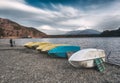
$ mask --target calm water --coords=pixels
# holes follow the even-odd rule
[[[108,60],[115,63],[120,64],[120,37],[116,38],[43,38],[35,39],[37,38],[33,39],[35,38],[29,39],[14,39],[14,40],[17,46],[18,45],[22,45],[28,42],[32,41],[36,42],[39,41],[45,41],[53,43],[57,43],[68,44],[76,45],[81,47],[81,49],[90,48],[95,48],[104,49],[106,53],[107,56],[110,52],[109,60],[108,58]],[[9,44],[9,39],[0,39],[0,44],[5,43],[5,44]]]

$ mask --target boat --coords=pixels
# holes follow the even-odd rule
[[[29,48],[34,48],[34,49],[38,47],[39,46],[50,43],[51,42],[36,42],[34,43],[29,45]]]
[[[34,42],[29,42],[25,44],[22,46],[29,48],[30,45],[36,43]]]
[[[75,52],[79,50],[80,50],[80,46],[71,46],[67,45],[69,46],[58,46],[48,51],[48,54],[51,56],[58,57],[67,58],[67,52]]]
[[[41,49],[42,52],[46,52],[58,46],[66,46],[68,44],[54,44],[47,46]]]
[[[32,42],[28,42],[26,43],[22,46],[27,47],[30,43],[34,43]]]
[[[50,43],[45,43],[47,44],[40,45],[40,46],[36,48],[36,50],[41,51],[41,49],[46,47],[49,46],[54,45]]]
[[[95,60],[98,59],[99,61],[100,57],[104,62],[105,60],[105,51],[101,49],[87,48],[89,49],[84,49],[77,52],[73,54],[72,53],[72,57],[71,55],[70,58],[68,60],[71,65],[75,67],[81,67],[90,68],[95,66]]]

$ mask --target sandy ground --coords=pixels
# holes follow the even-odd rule
[[[103,74],[94,69],[76,68],[72,67],[68,62],[67,59],[58,58],[54,58],[49,56],[46,55],[48,54],[43,54],[31,49],[29,49],[22,47],[9,47],[9,45],[0,45],[0,83],[120,83],[120,66],[117,66],[109,64],[105,64],[106,69]]]

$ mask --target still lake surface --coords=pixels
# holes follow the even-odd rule
[[[101,49],[105,50],[107,56],[109,55],[108,59],[107,60],[111,63],[120,65],[120,37],[103,37],[105,38],[101,37],[97,38],[97,37],[95,38],[38,38],[22,39],[14,39],[16,45],[22,45],[28,42],[35,42],[39,41],[42,42],[44,41],[54,43],[69,44],[79,46],[82,48],[80,49],[93,48]],[[9,39],[0,39],[0,44],[9,44]]]

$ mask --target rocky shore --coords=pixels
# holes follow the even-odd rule
[[[58,58],[54,58],[38,52],[35,50],[25,48],[21,46],[11,47],[8,46],[10,45],[0,45],[0,83],[120,83],[120,66],[113,65],[105,63],[106,70],[102,73],[93,68],[89,69],[81,68],[75,68],[70,65],[67,60],[67,59]]]

